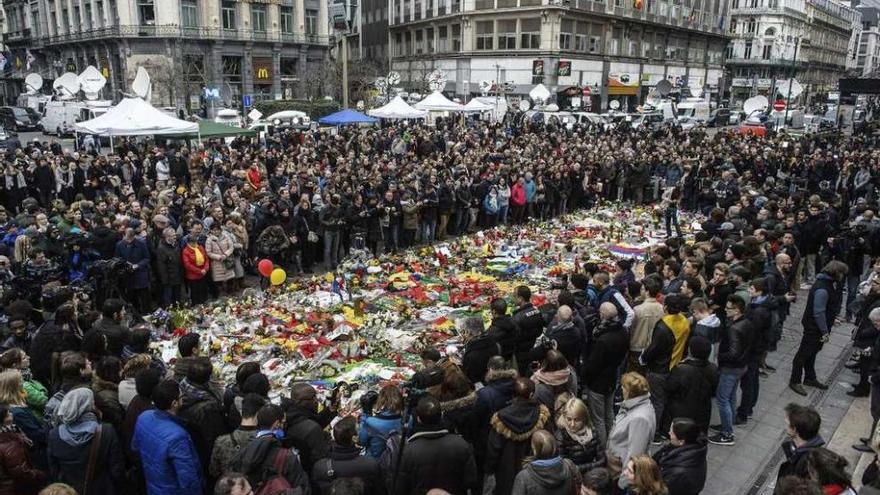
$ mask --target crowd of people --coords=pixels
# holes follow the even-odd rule
[[[92,494],[401,494],[430,493],[687,495],[701,493],[706,482],[708,444],[736,445],[736,427],[752,421],[763,380],[781,363],[775,352],[787,320],[802,329],[788,387],[800,397],[827,386],[816,373],[815,360],[840,319],[856,323],[854,367],[863,379],[850,394],[871,397],[874,420],[880,415],[880,339],[880,260],[880,222],[877,217],[880,153],[872,136],[759,137],[671,128],[650,132],[478,123],[460,127],[441,122],[436,127],[402,126],[322,132],[284,132],[265,138],[188,149],[124,141],[110,154],[70,153],[55,145],[31,143],[7,157],[2,192],[0,263],[5,331],[0,349],[0,494],[69,493]],[[291,274],[335,267],[353,247],[390,253],[483,228],[546,219],[602,202],[656,203],[669,238],[640,263],[620,259],[612,269],[584,261],[563,277],[549,304],[535,308],[527,285],[491,302],[491,325],[473,317],[462,324],[463,351],[449,356],[430,348],[421,350],[422,366],[411,380],[362,394],[356,416],[342,405],[352,391],[340,385],[327,398],[308,383],[294,382],[278,401],[258,361],[240,364],[233,383],[217,383],[206,343],[193,331],[177,339],[178,358],[166,363],[151,348],[154,331],[138,317],[157,307],[199,303],[240,290],[258,258],[268,258]],[[784,411],[787,437],[776,493],[855,493],[844,458],[824,447],[818,412],[792,403]],[[704,216],[691,244],[681,236],[681,211]],[[808,289],[804,314],[789,314],[801,288]],[[872,429],[857,449],[880,449]],[[861,482],[880,488],[876,467]]]

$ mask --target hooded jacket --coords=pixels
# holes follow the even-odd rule
[[[51,480],[65,483],[71,486],[81,495],[113,495],[121,492],[125,473],[122,451],[113,426],[105,422],[101,426],[101,436],[96,458],[93,478],[88,485],[88,492],[83,491],[86,471],[92,443],[95,439],[94,434],[77,435],[72,439],[63,439],[60,434],[60,428],[56,427],[50,431],[48,439],[48,463]]]
[[[508,362],[512,357],[516,349],[517,343],[517,326],[512,317],[506,316],[498,316],[493,318],[487,332],[501,347],[501,354]]]
[[[799,447],[795,447],[793,440],[787,440],[783,442],[782,449],[787,459],[780,465],[777,480],[787,476],[796,476],[804,478],[808,478],[807,461],[807,455],[811,450],[822,447],[825,443],[821,436],[817,436],[809,440],[803,445]]]
[[[181,395],[181,404],[178,416],[186,423],[200,458],[202,467],[207,469],[216,439],[228,432],[222,405],[222,400],[208,386],[191,384],[187,378],[180,383]]]
[[[617,370],[627,355],[629,348],[629,338],[617,318],[601,322],[594,331],[590,352],[582,367],[582,381],[590,391],[603,394],[607,394],[613,391],[617,378]]]
[[[286,447],[295,447],[299,453],[302,465],[306,471],[310,471],[315,461],[328,456],[330,452],[330,441],[324,430],[332,416],[328,420],[323,414],[319,415],[298,406],[291,402],[282,402],[282,406],[286,406],[286,434],[283,442]],[[323,410],[329,413],[329,409]]]
[[[717,367],[706,360],[690,357],[678,364],[670,373],[665,383],[665,389],[667,396],[666,407],[671,418],[683,417],[693,419],[706,433],[708,430],[713,400],[718,385],[719,375]]]
[[[524,400],[519,399],[513,401],[510,405],[494,414],[490,422],[491,427],[487,444],[487,454],[485,472],[496,476],[496,494],[506,494],[511,492],[516,474],[521,468],[523,459],[529,454],[531,435],[536,431],[544,428],[551,418],[550,411],[534,399]]]
[[[477,403],[478,407],[486,411],[491,415],[501,410],[509,404],[513,396],[513,388],[515,380],[518,376],[516,370],[489,370],[486,375],[484,386],[477,391]]]
[[[681,495],[698,495],[704,487],[707,475],[707,446],[701,441],[694,444],[686,444],[678,447],[668,444],[655,453],[653,457],[661,471],[662,477],[668,488],[670,494]]]
[[[535,460],[527,464],[516,476],[511,495],[569,495],[579,490],[577,479],[579,474],[577,469],[570,460],[559,457],[549,459]]]
[[[400,467],[398,471],[397,482],[392,491],[396,495],[422,494],[433,488],[438,488],[446,491],[453,495],[465,495],[469,489],[476,490],[479,485],[476,466],[471,446],[462,438],[437,425],[418,427],[415,433],[409,437],[401,453]]]
[[[475,383],[482,382],[486,374],[488,361],[494,356],[501,354],[502,350],[499,344],[491,334],[486,333],[476,337],[465,345],[464,353],[462,357],[462,367],[465,374],[471,383]]]

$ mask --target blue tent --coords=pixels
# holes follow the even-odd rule
[[[374,123],[378,122],[378,119],[373,118],[350,109],[346,109],[318,119],[321,125],[340,125],[366,123]]]

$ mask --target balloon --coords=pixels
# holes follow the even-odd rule
[[[265,277],[269,277],[272,273],[274,266],[273,262],[268,259],[261,259],[258,264],[258,270],[261,275]]]
[[[287,277],[286,272],[280,268],[275,268],[271,273],[270,280],[272,285],[276,286],[284,283]]]

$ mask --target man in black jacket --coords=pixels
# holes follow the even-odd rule
[[[614,416],[613,410],[614,394],[618,369],[627,355],[629,347],[629,338],[619,321],[616,306],[609,302],[601,304],[599,311],[601,321],[594,330],[589,354],[585,360],[581,371],[582,381],[586,388],[594,431],[603,447],[613,424]]]
[[[124,308],[124,302],[119,299],[112,298],[105,301],[102,308],[102,318],[94,324],[93,328],[99,331],[106,337],[108,352],[116,357],[120,356],[124,345],[128,342],[130,335],[130,330],[122,324],[125,313]]]
[[[715,395],[719,379],[718,370],[716,365],[708,361],[711,351],[711,342],[702,336],[693,335],[689,343],[689,356],[672,369],[666,381],[667,405],[667,418],[690,418],[699,426],[703,434],[707,434],[711,417],[712,399]],[[661,426],[657,426],[659,431],[663,431]]]
[[[287,428],[284,443],[285,447],[295,447],[300,453],[302,464],[306,471],[310,472],[315,461],[327,457],[330,452],[330,443],[324,430],[336,414],[334,407],[326,407],[319,415],[316,390],[309,384],[300,382],[293,385],[290,400],[283,400],[281,406],[285,407]]]
[[[185,423],[193,439],[205,477],[209,480],[208,473],[213,446],[217,438],[228,433],[227,426],[223,410],[221,395],[208,384],[212,375],[213,365],[207,357],[194,360],[188,370],[185,379],[180,383],[181,399],[181,405],[178,415]]]
[[[516,344],[516,356],[518,369],[521,376],[527,376],[530,363],[529,357],[537,339],[542,333],[545,325],[545,321],[540,311],[531,304],[531,291],[528,286],[520,285],[515,289],[514,300],[517,308],[514,312],[512,318],[518,329]]]
[[[793,403],[789,403],[785,408],[786,430],[789,439],[783,442],[782,447],[786,460],[780,465],[777,480],[787,476],[797,476],[803,478],[810,478],[807,466],[807,454],[812,450],[823,446],[825,442],[819,434],[821,423],[821,417],[814,408]]]
[[[511,317],[507,315],[507,304],[505,300],[500,298],[491,300],[490,307],[492,314],[492,320],[487,332],[501,347],[501,355],[506,361],[511,361],[514,355],[516,349],[518,328]]]
[[[168,226],[163,232],[163,239],[158,245],[155,252],[156,271],[161,287],[161,301],[164,308],[181,301],[181,290],[183,283],[183,274],[181,250],[178,244],[176,231]]]
[[[741,425],[746,423],[757,403],[759,391],[759,368],[765,357],[772,339],[774,306],[774,299],[767,293],[766,278],[756,278],[749,283],[749,294],[751,299],[746,316],[752,323],[754,335],[753,344],[748,357],[747,369],[741,380],[742,395],[733,425]]]
[[[282,442],[277,438],[278,433],[283,432],[284,418],[284,413],[280,406],[272,404],[266,404],[257,413],[257,431],[253,438],[233,457],[231,468],[245,475],[253,487],[257,487],[277,475],[283,476],[295,491],[292,493],[309,493],[309,480],[295,451],[282,446]]]
[[[501,347],[492,335],[484,332],[482,317],[475,316],[464,319],[461,334],[465,341],[465,346],[462,358],[462,368],[470,382],[474,384],[482,382],[487,370],[487,363],[493,356],[500,355]]]
[[[396,471],[393,493],[403,495],[424,493],[432,489],[441,489],[453,495],[466,495],[469,489],[475,494],[481,489],[472,447],[461,436],[451,433],[442,426],[442,412],[440,402],[430,395],[420,399],[416,407],[417,424],[414,433],[410,435],[400,453],[400,466]]]
[[[708,438],[712,444],[730,446],[735,445],[735,439],[733,433],[734,408],[736,403],[736,390],[741,378],[746,372],[754,334],[752,323],[746,316],[746,303],[739,295],[730,295],[726,303],[725,310],[728,318],[727,325],[721,335],[718,358],[720,371],[719,384],[717,388],[716,395],[721,423],[719,433]]]
[[[382,473],[379,463],[376,459],[368,455],[361,455],[361,449],[357,444],[358,433],[357,428],[357,422],[353,416],[347,416],[336,423],[333,428],[333,440],[329,457],[318,460],[314,465],[311,474],[312,495],[331,495],[330,486],[335,480],[347,478],[357,478],[363,482],[365,489],[364,493],[381,495],[386,493],[385,479],[390,480],[392,473]]]

